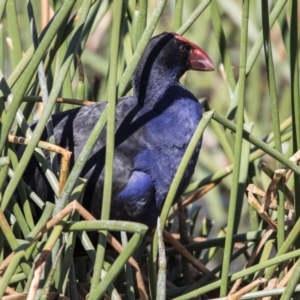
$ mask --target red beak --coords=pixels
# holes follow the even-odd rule
[[[200,47],[181,36],[175,33],[173,33],[175,38],[182,41],[186,43],[191,47],[190,54],[190,68],[188,68],[192,70],[203,71],[212,71],[214,70],[214,66],[211,60],[207,54]]]

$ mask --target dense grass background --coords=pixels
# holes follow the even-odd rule
[[[298,60],[298,4],[297,0],[257,1],[251,0],[153,1],[140,0],[88,1],[23,1],[5,0],[0,2],[0,207],[0,298],[5,299],[100,299],[136,299],[211,299],[221,297],[229,299],[295,299],[299,298],[300,254],[299,244],[300,188],[299,176],[300,114]],[[114,103],[120,96],[130,93],[130,78],[149,39],[162,31],[176,31],[202,47],[212,59],[216,68],[215,72],[202,74],[189,71],[181,80],[200,100],[206,112],[174,180],[160,219],[164,232],[158,231],[141,244],[146,231],[144,225],[109,220],[114,137]],[[96,125],[81,157],[68,175],[69,152],[54,145],[54,140],[40,141],[40,135],[45,126],[51,132],[51,113],[104,100],[109,100],[108,109]],[[107,203],[97,221],[80,206],[80,196],[84,190],[85,180],[77,178],[100,132],[105,128],[108,132],[108,149],[106,159],[106,183],[103,197]],[[59,199],[55,205],[39,198],[22,183],[22,175],[30,158],[37,149],[51,150],[51,165],[43,169]],[[173,198],[194,144],[203,132],[203,144],[193,181],[187,189],[183,201],[172,207]],[[72,258],[76,234],[85,246],[87,257]],[[34,201],[45,208],[39,222],[35,224],[31,212],[29,201]],[[91,245],[85,232],[100,229],[98,248]],[[28,148],[18,163],[14,143],[25,143]],[[123,247],[110,236],[110,231],[121,231]],[[34,119],[40,120],[34,135],[28,128],[28,123]],[[120,255],[105,250],[106,240],[118,251]],[[55,154],[63,156],[63,166],[57,166]],[[14,197],[16,189],[21,196],[21,203],[17,204]],[[129,257],[135,253],[139,244],[136,261]],[[14,136],[24,136],[26,140],[18,139]]]

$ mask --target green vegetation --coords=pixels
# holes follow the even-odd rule
[[[298,164],[300,144],[300,115],[298,41],[298,16],[300,11],[296,0],[253,1],[247,0],[205,0],[199,1],[167,0],[103,0],[31,1],[1,0],[0,5],[0,294],[1,299],[104,299],[120,299],[123,294],[129,299],[219,299],[256,299],[271,296],[267,299],[299,299],[300,275],[300,168]],[[163,31],[176,31],[202,47],[212,59],[216,67],[216,72],[204,73],[189,72],[181,80],[201,101],[205,112],[174,179],[163,209],[160,220],[162,230],[145,239],[147,228],[142,224],[109,220],[114,142],[114,119],[116,99],[130,92],[131,76],[150,38]],[[55,145],[53,136],[47,141],[40,140],[43,129],[53,132],[51,121],[52,113],[107,99],[110,104],[97,123],[73,169],[69,172],[68,167],[71,153]],[[87,181],[79,177],[86,161],[102,130],[108,131],[105,173],[104,207],[98,221],[79,204]],[[59,197],[55,205],[35,195],[22,181],[22,175],[33,153],[37,154],[49,182]],[[204,131],[203,144],[193,180],[177,204],[172,205],[178,185],[192,151]],[[72,257],[77,236],[86,251],[85,256]],[[32,200],[44,209],[36,224],[30,205]],[[26,150],[19,162],[15,154],[15,143],[27,144]],[[88,231],[100,232],[96,249],[87,236]],[[47,166],[42,149],[51,151],[51,171]],[[27,125],[34,119],[40,119],[33,133]],[[120,232],[121,238],[119,242],[111,235],[112,231]],[[62,156],[62,166],[57,165],[57,154]],[[22,201],[17,203],[14,195],[17,190]]]

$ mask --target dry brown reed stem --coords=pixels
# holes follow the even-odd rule
[[[171,234],[165,230],[163,231],[163,235],[165,242],[170,244],[171,245],[183,256],[198,270],[204,274],[206,274],[210,273],[210,270],[208,269],[197,259],[187,250],[185,248],[183,245],[173,238]],[[214,277],[215,279],[217,278],[215,277]]]
[[[60,170],[59,181],[58,196],[59,196],[64,186],[67,179],[72,152],[69,151],[63,148],[53,144],[47,142],[41,141],[40,141],[37,146],[42,149],[54,152],[58,154],[62,155]],[[26,145],[31,141],[27,138],[10,135],[8,137],[9,142],[17,144]]]
[[[253,184],[250,184],[248,185],[246,190],[252,192],[252,193],[261,197],[264,197],[265,193],[264,191],[257,187]]]
[[[201,237],[189,236],[189,243],[193,243],[207,241],[207,238],[205,237]],[[178,233],[171,233],[172,237],[176,240],[180,240],[180,234]]]
[[[193,236],[189,236],[188,238],[188,242],[191,243],[196,243],[203,242],[208,240],[209,239],[205,237]],[[236,242],[238,243],[234,243],[234,247],[235,249],[239,249],[245,246],[245,244],[240,242]],[[180,234],[178,233],[170,233],[175,240],[179,241],[180,239]]]
[[[40,239],[41,236],[61,221],[69,214],[76,210],[80,214],[83,219],[88,220],[96,220],[93,215],[91,215],[76,199],[70,203],[63,209],[59,212],[50,220],[46,224],[43,229],[39,232],[37,236],[30,241],[29,244],[30,245]],[[130,257],[128,261],[136,270],[136,277],[138,288],[140,295],[140,299],[147,299],[147,294],[144,282],[142,276],[141,271],[137,262],[131,257]],[[123,248],[116,238],[115,238],[108,232],[107,240],[115,250],[119,253],[123,252]],[[0,267],[0,274],[3,273],[9,264],[15,252],[12,252],[2,263]],[[47,257],[50,253],[47,252],[42,257],[44,261]],[[43,264],[39,269],[43,268]],[[39,263],[42,264],[42,261]]]
[[[261,190],[261,189],[257,187],[253,184],[249,184],[247,188],[247,191],[253,192],[251,193],[259,196],[262,197],[265,195],[265,192]],[[277,202],[275,199],[274,201],[270,203],[268,208],[273,210],[277,210],[278,208]],[[286,208],[285,210],[285,214],[287,214],[291,211],[290,210]]]
[[[275,231],[270,227],[269,227],[264,234],[259,243],[256,247],[251,256],[247,262],[244,268],[245,269],[251,267],[256,260],[257,258],[264,246],[267,241],[273,233]],[[243,282],[243,278],[238,278],[240,279],[236,280],[229,293],[229,295],[236,293],[239,287]]]
[[[178,288],[178,286],[171,282],[167,280],[166,281],[166,288],[169,289],[173,289]]]
[[[77,99],[69,98],[58,97],[56,100],[56,103],[60,103],[76,105],[81,106],[87,106],[95,104],[95,102],[93,101],[85,100],[81,100]],[[42,97],[40,96],[24,96],[23,98],[23,102],[35,102],[39,103],[40,101],[42,104]]]
[[[136,262],[131,256],[128,261],[135,269],[136,271],[136,277],[138,288],[140,295],[140,299],[147,299],[147,294],[146,290],[141,271],[137,262]],[[90,214],[79,202],[75,201],[72,202],[75,202],[75,208],[78,213],[86,220],[96,220],[93,215]],[[122,253],[123,249],[123,247],[116,238],[109,233],[108,233],[107,237],[107,241],[118,253]]]
[[[2,210],[0,208],[0,228],[2,228],[2,231],[5,232],[3,229],[8,228],[5,230],[10,230],[10,225],[9,225],[5,216]],[[4,271],[8,265],[10,261],[12,256],[14,255],[10,254],[9,257],[10,258],[7,263],[4,262],[8,259],[5,259],[2,263],[0,267],[0,275],[1,277],[4,272]],[[6,266],[2,268],[3,265],[5,265]]]
[[[251,206],[260,216],[263,219],[271,226],[272,226],[273,229],[277,231],[277,223],[269,217],[267,213],[264,211],[263,210],[261,205],[257,199],[254,196],[251,191],[248,191],[248,202]]]
[[[295,263],[292,267],[282,279],[277,285],[276,288],[280,288],[285,287],[292,276],[294,271],[296,267],[296,265]]]
[[[85,299],[88,294],[89,294],[88,290],[85,289],[81,284],[77,282],[76,284],[77,288],[78,296],[79,296],[84,299]]]
[[[271,203],[273,202],[277,194],[277,186],[285,171],[284,169],[279,169],[274,171],[273,179],[271,181],[267,190],[262,200],[262,204],[260,212],[262,213],[266,211]]]
[[[294,155],[290,157],[290,161],[294,162],[296,165],[300,160],[300,150],[298,150]],[[286,174],[285,177],[285,182],[287,182],[293,172],[293,171],[289,169]]]
[[[270,279],[267,285],[264,289],[265,290],[273,290],[275,288],[278,281],[278,278],[276,277],[274,277]],[[270,300],[275,299],[271,296],[264,296],[266,297],[262,297],[261,300]]]
[[[27,300],[28,293],[21,293],[23,294],[11,295],[4,296],[3,295],[2,300]]]
[[[48,250],[42,250],[37,262],[35,264],[35,268],[33,278],[31,282],[28,294],[28,299],[34,299],[37,290],[39,285],[40,279],[42,275],[44,268],[46,264],[46,261],[50,253],[50,251]]]
[[[198,190],[189,196],[185,198],[182,202],[182,206],[184,207],[190,204],[191,204],[203,196],[218,184],[221,180],[210,183],[206,185],[206,186],[199,190]],[[175,205],[175,210],[168,216],[167,221],[167,222],[171,220],[178,214],[178,210],[176,206]]]
[[[186,221],[182,199],[180,198],[177,202],[177,207],[179,224],[180,228],[181,240],[184,244],[189,243],[189,236],[187,230]]]
[[[40,19],[41,24],[41,28],[44,29],[49,22],[53,15],[54,14],[52,9],[50,5],[47,0],[41,0],[40,6],[41,16],[41,21]]]
[[[13,289],[8,286],[7,286],[5,290],[5,294],[10,295],[18,295],[20,294]],[[0,279],[0,283],[2,279],[2,278],[1,276]]]
[[[228,300],[235,300],[239,299],[245,294],[249,292],[258,286],[266,282],[266,279],[262,278],[259,278],[257,279],[241,289],[235,293],[228,296],[227,299]]]
[[[222,180],[219,180],[208,184],[201,189],[192,194],[184,199],[182,203],[183,206],[187,206],[187,205],[191,204],[203,196],[216,186]]]
[[[4,296],[3,295],[2,300],[28,300],[28,293],[19,293],[15,295],[10,295]],[[60,294],[57,292],[49,292],[51,293],[47,294],[47,300],[70,300],[70,299],[62,295],[58,295]]]

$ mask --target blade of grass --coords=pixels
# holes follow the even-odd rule
[[[295,269],[289,281],[288,282],[286,287],[280,298],[280,300],[288,299],[292,299],[292,297],[299,282],[300,276],[300,259],[298,259],[295,265]]]
[[[224,168],[198,181],[191,183],[184,192],[184,196],[199,189],[203,187],[208,184],[219,181],[220,180],[232,173],[233,169],[233,164],[231,164]],[[265,152],[259,149],[250,154],[249,161],[249,162],[253,162],[257,159],[261,157],[265,154]],[[290,132],[282,136],[282,142],[286,142],[286,141],[290,140],[291,136],[292,136],[292,132]],[[267,146],[274,147],[274,143],[270,142]],[[224,120],[228,120],[226,119],[224,118]]]
[[[200,249],[206,249],[214,247],[224,247],[225,243],[225,237],[218,237],[220,238],[215,238],[211,240],[206,240],[206,241],[189,244],[185,244],[185,249],[189,251],[196,251]],[[262,237],[265,232],[264,230],[259,230],[261,231],[256,231],[239,234],[233,236],[233,242],[235,243],[242,242],[240,243],[255,241],[259,240]],[[173,256],[178,254],[177,250],[174,248],[170,248],[166,250],[166,253],[167,257]]]
[[[228,85],[229,89],[229,93],[231,97],[232,96],[235,89],[236,84],[230,57],[227,48],[227,44],[225,34],[223,30],[222,25],[221,19],[216,0],[212,0],[210,6],[211,10],[212,20],[216,37],[219,44],[219,48],[223,65],[224,65],[224,69],[226,74],[226,81]]]
[[[173,24],[174,31],[178,30],[182,24],[182,20],[183,16],[182,17],[183,11],[183,0],[176,0],[175,4],[174,19],[174,26]]]
[[[290,54],[290,65],[291,87],[291,95],[292,117],[293,139],[293,153],[297,152],[300,148],[300,120],[299,116],[300,106],[299,83],[299,68],[298,49],[298,45],[296,41],[298,40],[298,16],[297,12],[298,8],[298,1],[290,1],[291,4],[290,9],[291,22],[290,33]],[[300,216],[300,175],[295,173],[294,176],[295,202],[295,217],[297,220]],[[295,247],[300,248],[300,242],[297,242]]]
[[[5,71],[4,68],[4,63],[5,59],[4,52],[4,30],[3,25],[0,21],[0,71],[4,72]],[[1,4],[0,6],[0,10],[1,10]],[[0,11],[0,16],[1,16],[1,12]],[[1,17],[0,18],[1,21]]]
[[[221,268],[222,268],[222,264],[220,264],[212,270],[208,274],[204,275],[201,279],[192,285],[187,289],[185,288],[181,291],[179,292],[182,294],[187,293],[201,287],[205,286],[206,281],[207,282],[211,282],[211,278],[217,273],[220,272]],[[253,244],[251,241],[250,243],[249,243],[235,252],[231,257],[232,261],[237,258],[244,253],[246,249],[250,248]],[[167,296],[169,296],[169,294],[167,291]],[[178,292],[177,294],[174,296],[178,296]],[[172,300],[174,297],[173,295]],[[191,298],[186,298],[189,299]]]
[[[136,48],[145,30],[147,23],[147,9],[148,1],[144,0],[137,0],[135,4],[135,7],[132,18],[131,41],[133,50],[136,50]]]
[[[247,140],[258,148],[265,152],[267,154],[279,161],[298,174],[300,174],[300,167],[288,159],[282,154],[277,151],[271,147],[266,143],[258,138],[253,134],[251,134],[247,132],[243,129],[243,138]],[[227,128],[234,132],[236,132],[237,128],[237,126],[232,122],[222,116],[216,112],[215,111],[212,118],[223,125]]]
[[[58,290],[59,292],[64,294],[66,293],[69,277],[69,272],[71,271],[71,267],[73,263],[73,256],[75,245],[76,238],[76,234],[72,232],[68,236],[64,253],[64,258],[62,264],[62,272],[61,270],[58,286]],[[82,200],[83,195],[87,180],[79,178],[76,183],[76,186],[73,191],[71,197],[76,200],[77,199]],[[74,212],[71,217],[72,222],[73,221],[77,221],[80,219],[80,215],[76,212]],[[81,200],[80,203],[82,202]]]
[[[269,92],[271,105],[271,110],[273,127],[275,147],[274,148],[280,153],[282,153],[281,144],[280,122],[279,118],[278,105],[276,84],[275,77],[273,58],[271,41],[270,40],[270,35],[268,6],[268,2],[264,1],[261,2],[262,16],[262,26],[264,43],[265,63],[266,61],[267,71]],[[279,196],[278,217],[277,244],[278,250],[282,245],[285,238],[285,234],[284,230],[285,226],[284,205],[284,200],[281,193]],[[280,169],[280,162],[276,160],[276,169]]]
[[[196,130],[195,131],[186,151],[179,165],[171,185],[167,196],[160,216],[160,220],[161,224],[165,224],[171,206],[173,202],[175,197],[182,178],[186,168],[189,162],[202,135],[204,130],[212,117],[214,111],[210,111],[204,113],[202,118]],[[154,296],[156,292],[155,285],[156,287],[156,264],[158,249],[158,234],[156,229],[154,236],[150,254],[150,258],[148,260],[148,264],[150,281],[155,281],[155,283],[152,282],[151,289],[151,296],[155,298]]]
[[[2,232],[3,232],[6,239],[9,244],[11,249],[14,250],[18,247],[18,243],[2,211],[0,209],[0,225]],[[0,299],[4,295],[5,289],[8,284],[9,280],[13,274],[12,270],[12,272],[5,272],[3,277],[1,278],[0,285]],[[30,272],[30,268],[28,264],[21,257],[21,261],[16,264],[15,267],[20,266],[25,274],[28,276]]]
[[[15,0],[7,0],[6,3],[6,7],[5,9],[7,25],[8,35],[12,42],[13,47],[9,50],[11,65],[11,69],[15,69],[15,68],[22,57],[21,42],[20,35],[20,31],[18,23],[17,12],[15,2]]]
[[[134,300],[135,298],[134,287],[134,283],[132,273],[132,269],[130,264],[128,263],[127,262],[125,266],[126,280],[127,294],[128,300]],[[122,231],[121,234],[121,239],[123,248],[127,247],[128,243],[128,240],[127,235],[125,231]]]
[[[242,141],[241,154],[241,159],[242,157],[240,164],[239,181],[237,193],[237,199],[238,199],[236,203],[235,219],[233,231],[233,235],[237,233],[241,218],[242,214],[243,202],[246,189],[246,185],[248,177],[250,153],[251,147],[250,143],[244,140]],[[249,124],[244,124],[244,128],[251,133],[252,130],[254,125],[255,124],[251,123]]]
[[[251,50],[247,59],[246,70],[246,76],[250,73],[253,66],[256,61],[259,54],[261,50],[261,48],[263,44],[263,36],[261,31],[254,45]],[[272,27],[284,8],[287,2],[287,0],[278,0],[275,5],[270,15],[269,24],[270,22],[270,28]],[[237,105],[238,101],[238,97],[234,96],[231,102],[226,115],[228,118],[232,119],[234,118]],[[236,88],[234,92],[235,93],[236,93],[239,85],[239,82],[237,82]]]
[[[228,276],[228,282],[232,282],[238,279],[254,273],[260,270],[266,269],[267,267],[272,266],[278,264],[278,261],[282,262],[290,259],[295,258],[300,256],[300,249],[293,251],[268,260],[258,265],[253,266],[244,270],[235,273],[235,274]],[[208,292],[214,290],[218,288],[222,285],[221,279],[200,288],[191,292],[185,294],[179,297],[173,298],[173,300],[184,300],[199,296]]]
[[[9,183],[4,195],[1,205],[2,209],[4,209],[12,196],[17,186],[19,181],[22,176],[36,146],[44,129],[44,127],[50,115],[58,93],[60,89],[60,83],[63,79],[64,73],[62,70],[61,75],[61,79],[56,81],[56,89],[53,89],[51,93],[52,95],[44,109],[44,113],[37,125],[31,140],[26,148],[24,153],[16,169],[15,175]],[[21,100],[22,96],[26,89],[26,84],[28,84],[30,79],[26,78],[21,84],[15,86],[20,88],[14,95],[14,99],[9,108],[5,120],[5,124],[6,128],[3,126],[0,139],[3,144],[6,142],[8,132],[13,121],[18,108],[18,104]],[[26,72],[33,74],[34,72],[33,68],[37,66],[43,55],[43,51],[45,51],[51,41],[43,42],[44,40],[40,44],[39,51],[35,51],[36,57],[32,59],[26,70],[21,78],[26,75],[31,78],[30,74]],[[59,26],[71,9],[75,1],[72,0],[67,2],[68,4],[64,3],[61,9],[62,13],[57,15],[57,26]],[[57,27],[53,26],[53,28],[47,37],[51,39],[51,34],[55,34]],[[66,71],[68,67],[68,61],[64,66]]]
[[[19,79],[13,88],[13,94],[14,100],[7,110],[7,114],[2,129],[0,137],[0,152],[2,151],[12,124],[14,121],[15,115],[20,105],[22,98],[26,91],[28,85],[32,77],[36,70],[39,63],[43,57],[46,51],[58,30],[63,25],[66,18],[70,13],[72,8],[75,3],[75,0],[69,0],[71,1],[64,2],[61,8],[57,14],[48,30],[43,39],[40,43],[39,48],[34,54],[31,60],[24,71]]]
[[[109,270],[107,274],[91,292],[89,298],[91,300],[95,300],[100,299],[103,295],[106,289],[109,285],[114,280],[121,270],[127,261],[128,259],[133,253],[137,247],[143,236],[141,236],[137,233],[135,233],[131,238],[128,243],[127,247],[123,250],[122,254],[120,254],[113,264]]]
[[[230,259],[232,252],[232,237],[237,227],[236,221],[236,209],[238,202],[243,199],[238,199],[239,193],[240,179],[242,144],[243,132],[244,114],[245,96],[246,74],[247,47],[248,35],[249,7],[249,0],[243,0],[242,17],[241,39],[240,44],[240,56],[239,79],[238,96],[237,119],[237,125],[235,147],[234,154],[235,156],[233,168],[233,174],[230,197],[228,218],[226,239],[224,251],[221,278],[221,282],[220,297],[227,295],[228,283],[228,276],[230,264]]]
[[[299,231],[300,225],[300,219],[298,219],[293,228],[285,240],[281,247],[278,251],[275,257],[275,259],[279,256],[286,253],[293,244],[297,239],[300,233]],[[277,265],[274,265],[266,270],[265,272],[265,276],[264,277],[268,280],[270,280],[274,273],[277,267]],[[277,264],[280,264],[281,262],[282,261],[278,260]]]
[[[130,64],[129,64],[124,72],[122,77],[118,85],[118,97],[119,97],[123,96],[126,91],[128,85],[134,72],[139,61],[153,33],[162,14],[164,8],[166,4],[167,0],[159,0],[152,14],[148,24],[143,33],[137,46]]]
[[[39,45],[39,42],[35,18],[31,1],[29,0],[27,3],[27,8],[28,14],[31,30],[32,39],[35,50],[36,51]],[[42,60],[38,65],[38,75],[41,92],[44,105],[47,103],[49,94],[48,91],[44,66]],[[46,128],[48,137],[48,141],[53,144],[55,144],[54,134],[52,120],[51,115],[46,125]],[[57,173],[59,169],[58,164],[57,157],[54,152],[50,152],[50,159],[51,165],[55,174],[57,174]]]
[[[109,100],[107,106],[107,123],[106,144],[105,165],[104,186],[102,202],[106,204],[102,206],[100,220],[108,220],[110,215],[110,206],[112,194],[113,174],[113,170],[115,135],[115,115],[117,99],[117,76],[118,60],[120,41],[121,26],[123,15],[123,0],[115,0],[113,3],[113,19],[111,41],[110,66],[109,83],[108,87],[109,95]],[[91,283],[91,292],[95,289],[100,280],[100,276],[103,264],[106,245],[106,238],[107,232],[103,231],[99,233],[96,257],[94,268],[94,271]]]
[[[181,35],[182,35],[189,29],[202,13],[208,6],[210,4],[211,0],[203,0],[199,5],[189,17],[181,26],[176,32]]]

